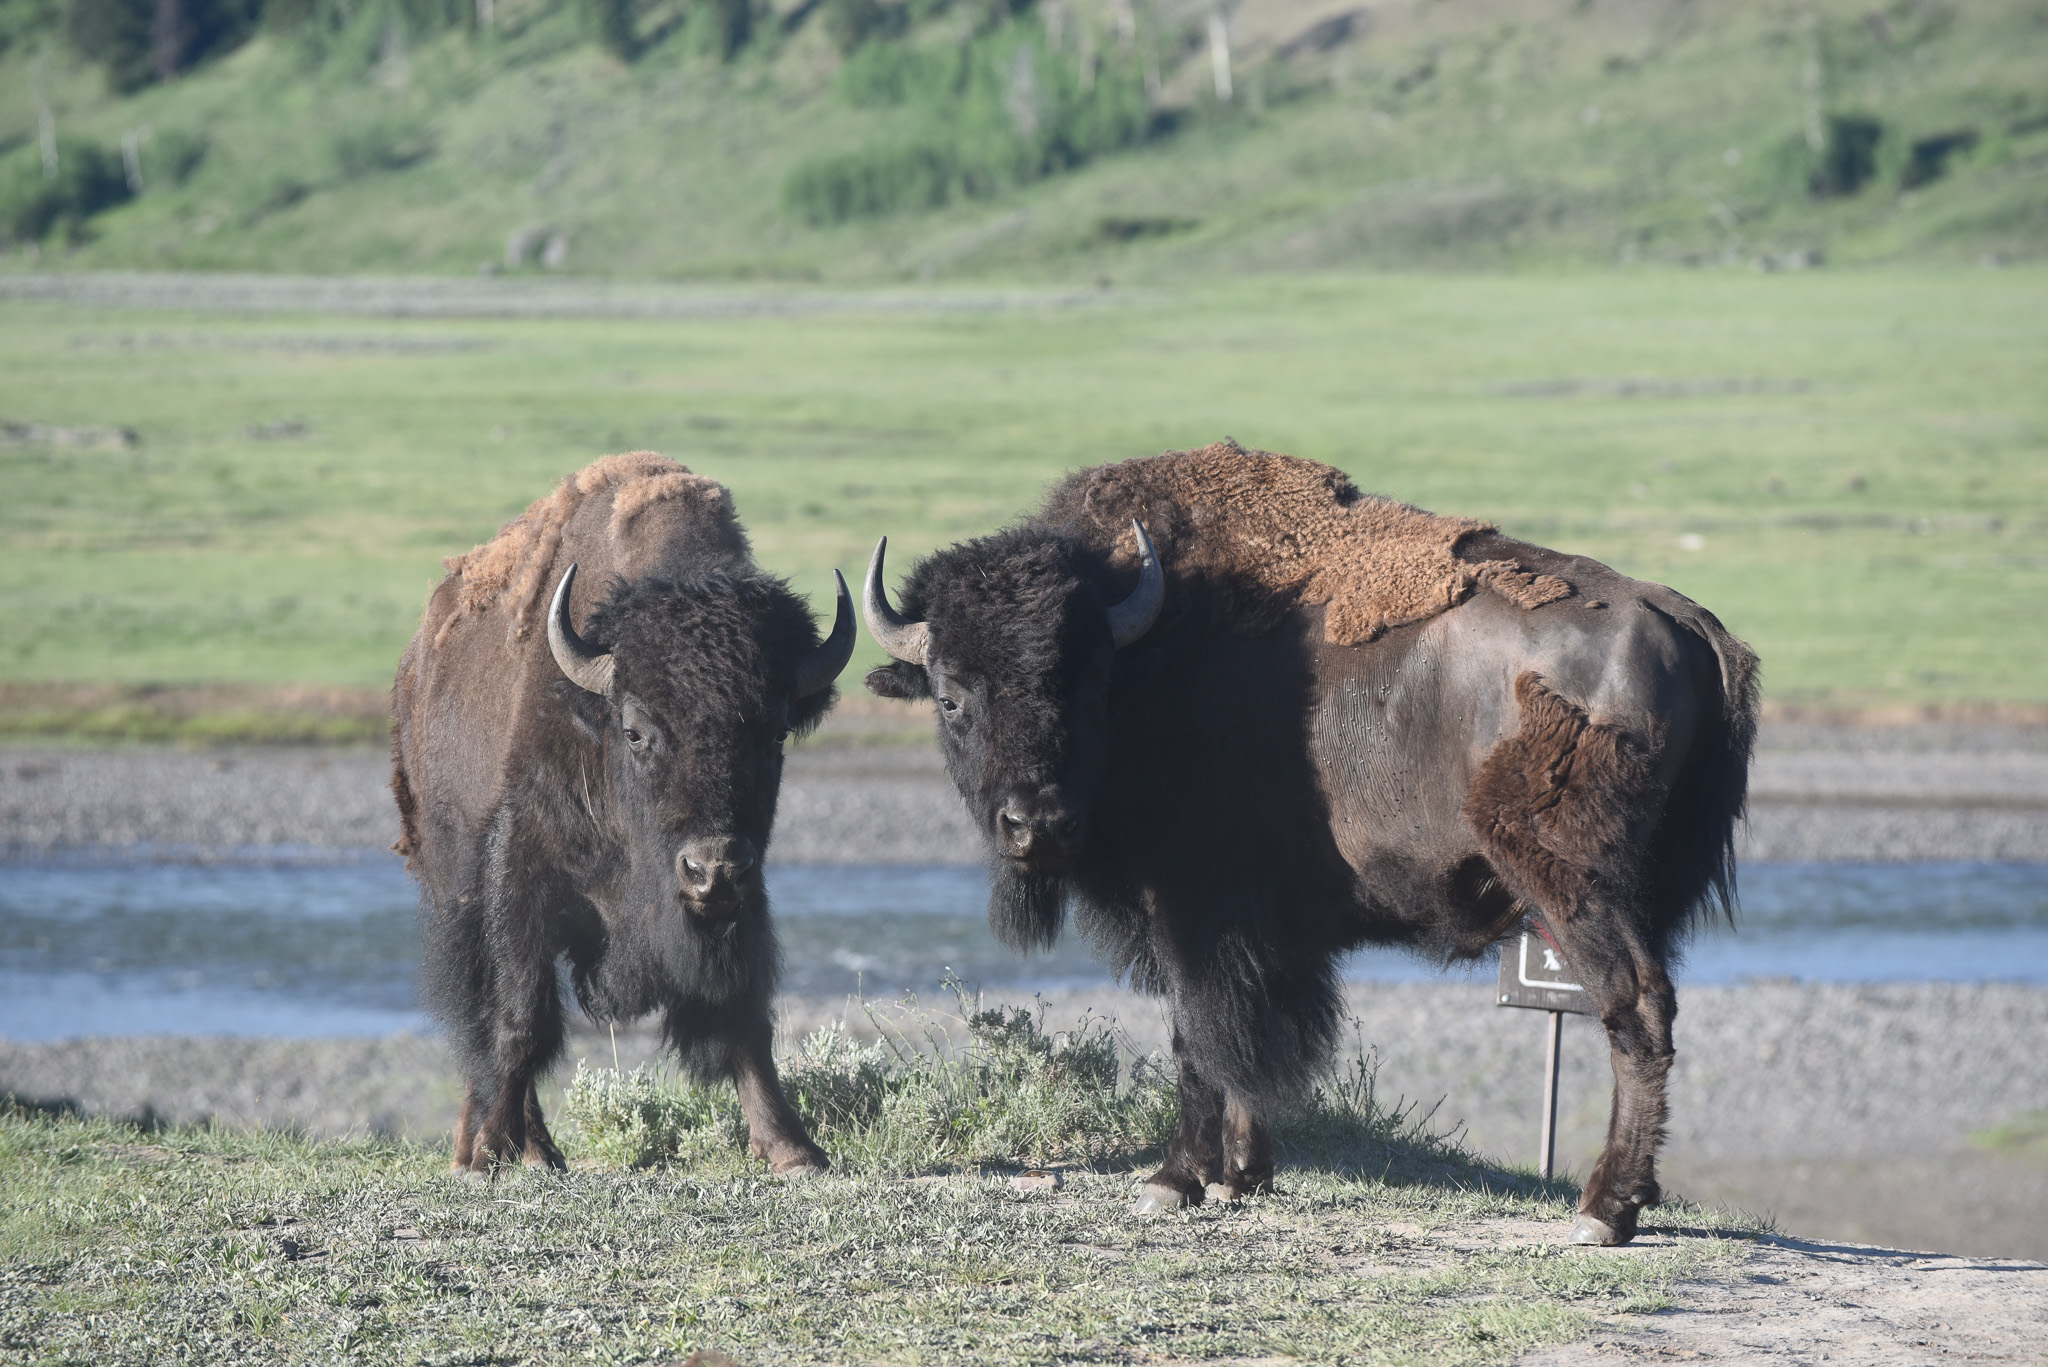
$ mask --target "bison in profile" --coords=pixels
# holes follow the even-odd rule
[[[863,595],[869,629],[896,660],[867,676],[878,695],[936,700],[940,744],[953,782],[993,848],[992,930],[1015,947],[1051,943],[1069,911],[1118,972],[1169,1001],[1180,1075],[1181,1127],[1139,1201],[1140,1212],[1267,1189],[1274,1169],[1267,1117],[1328,1059],[1339,1021],[1338,956],[1361,944],[1410,945],[1447,961],[1478,956],[1528,916],[1541,922],[1578,967],[1610,1039],[1616,1085],[1607,1142],[1585,1186],[1576,1241],[1625,1243],[1654,1202],[1676,1002],[1669,969],[1691,925],[1733,895],[1732,828],[1743,807],[1754,728],[1755,657],[1710,614],[1677,593],[1590,561],[1507,539],[1490,526],[1363,495],[1335,468],[1224,444],[1083,471],[1055,486],[1035,520],[924,558],[889,606],[878,544]]]
[[[557,962],[566,959],[575,996],[599,1020],[662,1012],[666,1037],[695,1076],[735,1082],[755,1151],[779,1172],[827,1165],[783,1094],[771,1056],[771,1002],[780,962],[760,872],[776,807],[785,736],[813,727],[836,699],[833,683],[855,644],[852,606],[842,579],[832,634],[821,643],[808,610],[784,583],[756,569],[725,488],[659,456],[644,453],[606,458],[571,476],[488,543],[452,561],[402,659],[394,688],[394,790],[403,825],[398,848],[423,889],[424,995],[449,1030],[467,1086],[455,1135],[455,1168],[481,1174],[511,1161],[563,1167],[536,1098],[536,1080],[556,1059],[565,1038]]]

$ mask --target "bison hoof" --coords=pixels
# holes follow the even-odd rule
[[[1251,1196],[1272,1194],[1276,1188],[1270,1174],[1262,1177],[1251,1174],[1244,1174],[1236,1178],[1207,1184],[1206,1193],[1208,1199],[1231,1203],[1239,1202]]]
[[[1615,1246],[1627,1243],[1628,1237],[1620,1233],[1612,1226],[1589,1215],[1580,1214],[1570,1236],[1571,1243],[1584,1245]]]
[[[828,1169],[828,1165],[804,1160],[796,1160],[786,1166],[770,1167],[775,1176],[790,1180],[804,1180],[825,1173]]]
[[[1183,1208],[1195,1203],[1188,1194],[1175,1187],[1161,1183],[1146,1183],[1133,1210],[1134,1215],[1144,1216]]]
[[[830,1166],[829,1159],[821,1152],[813,1150],[806,1152],[802,1151],[771,1161],[770,1171],[779,1176],[792,1179],[802,1179],[828,1171]]]

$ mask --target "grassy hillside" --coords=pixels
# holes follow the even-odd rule
[[[1218,100],[1204,5],[1186,0],[814,0],[470,0],[430,12],[416,0],[271,0],[172,81],[80,58],[76,11],[144,0],[0,0],[0,205],[25,203],[46,188],[43,133],[85,200],[110,205],[78,222],[17,213],[11,262],[42,266],[454,272],[514,268],[644,276],[865,280],[964,276],[1160,280],[1225,270],[1331,266],[1779,262],[2038,257],[2048,245],[2048,5],[2039,0],[1698,3],[1693,0],[1394,0],[1357,10],[1338,0],[1244,0],[1230,7],[1231,100]],[[734,3],[747,39],[722,60]]]
[[[665,319],[247,317],[0,301],[0,586],[0,679],[383,686],[446,556],[482,540],[565,472],[608,450],[657,448],[730,485],[762,559],[823,607],[833,565],[855,573],[885,531],[899,572],[919,553],[1018,516],[1062,470],[1235,436],[1245,443],[1337,463],[1367,487],[1596,557],[1695,595],[1761,650],[1769,697],[1856,707],[1980,701],[2048,703],[2048,287],[2044,270],[1971,268],[1759,275],[1671,271],[1509,276],[1337,274],[1265,277],[1192,289],[1090,292],[1061,306],[962,311],[938,293],[816,311],[790,291],[752,295],[762,313]],[[58,702],[96,715],[124,700]]]

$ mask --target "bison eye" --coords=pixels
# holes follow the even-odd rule
[[[950,715],[959,712],[959,705],[956,699],[942,695],[939,699],[939,705],[944,712]]]
[[[647,745],[646,737],[637,730],[629,726],[624,731],[624,736],[629,746],[637,751],[642,749]]]

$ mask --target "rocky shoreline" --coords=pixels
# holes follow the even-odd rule
[[[397,835],[386,756],[376,748],[103,749],[0,745],[0,853],[17,858],[59,851],[147,847],[177,857],[227,857],[249,848],[386,849]],[[1789,725],[1765,728],[1753,772],[1750,817],[1739,848],[1745,861],[2048,860],[2048,727],[1924,725],[1889,727]],[[927,736],[903,727],[860,729],[856,720],[790,755],[771,860],[812,864],[972,864],[981,852]]]

